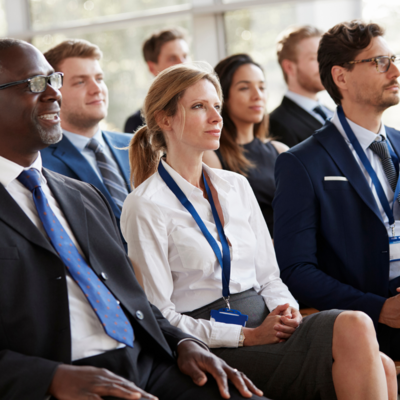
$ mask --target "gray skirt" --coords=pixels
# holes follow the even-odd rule
[[[212,348],[212,352],[224,360],[231,366],[243,372],[263,391],[265,396],[275,400],[337,400],[332,378],[332,344],[333,326],[337,316],[343,311],[337,310],[330,310],[311,315],[303,319],[302,323],[292,336],[285,342],[281,343],[248,347],[234,348]],[[246,327],[253,328],[259,326],[269,313],[263,298],[252,289],[232,296],[230,300],[231,308],[236,309],[250,317]],[[210,310],[225,307],[224,299],[220,299],[206,306],[185,314],[197,319],[203,319],[210,320]]]

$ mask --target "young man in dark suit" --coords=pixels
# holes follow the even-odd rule
[[[61,140],[60,111],[62,78],[54,71],[40,52],[30,44],[12,39],[1,39],[0,44],[0,119],[0,227],[0,391],[2,400],[15,399],[40,399],[77,400],[106,398],[110,400],[143,398],[148,399],[217,399],[229,397],[227,378],[239,389],[231,389],[231,398],[251,397],[250,391],[260,393],[247,378],[210,353],[202,343],[169,324],[155,307],[151,306],[135,278],[133,271],[122,245],[112,210],[102,193],[92,186],[42,168],[40,150]],[[207,380],[205,373],[210,373],[216,380]]]
[[[274,203],[274,210],[276,231],[274,241],[282,278],[297,299],[308,306],[323,310],[334,308],[365,311],[375,323],[381,350],[395,360],[400,360],[400,270],[399,243],[396,238],[400,235],[400,204],[397,198],[397,183],[399,179],[400,131],[383,126],[382,115],[386,109],[399,103],[398,60],[383,37],[384,30],[376,24],[354,21],[338,24],[323,35],[318,53],[322,82],[338,107],[331,121],[305,141],[278,158],[275,172],[277,187]]]
[[[189,56],[189,49],[186,34],[184,30],[179,28],[175,28],[154,32],[143,44],[143,56],[150,72],[153,76],[157,76],[161,72],[167,68],[187,61]],[[129,116],[125,124],[124,131],[128,133],[134,133],[138,128],[144,124],[141,114],[141,110],[137,110],[133,115]]]
[[[316,130],[323,126],[326,120],[332,116],[332,112],[318,101],[317,94],[324,89],[319,76],[317,53],[319,43],[322,33],[319,29],[311,26],[304,26],[284,32],[278,43],[277,55],[288,89],[281,103],[270,115],[270,131],[276,138],[291,147],[301,142],[310,136]]]
[[[63,133],[62,140],[42,150],[43,165],[47,168],[64,175],[93,185],[102,192],[110,204],[119,226],[122,205],[127,195],[131,190],[129,160],[127,147],[132,136],[126,134],[101,130],[99,123],[107,116],[108,102],[108,91],[99,62],[102,56],[100,49],[95,45],[83,40],[66,40],[48,51],[44,55],[54,70],[64,73],[64,84],[61,90],[63,98],[60,116]]]

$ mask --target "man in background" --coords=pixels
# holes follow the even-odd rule
[[[155,76],[167,68],[187,61],[189,56],[189,50],[186,33],[180,28],[173,28],[153,33],[143,44],[143,57],[148,66],[150,72]],[[144,124],[141,114],[141,110],[139,110],[126,120],[124,131],[128,133],[134,133],[138,127]]]
[[[99,123],[107,116],[108,102],[108,91],[99,62],[102,56],[100,49],[95,45],[84,40],[66,40],[48,51],[44,55],[55,71],[64,73],[64,85],[60,90],[62,94],[62,105],[60,114],[63,137],[61,141],[41,150],[44,167],[69,177],[83,181],[91,184],[101,191],[108,201],[119,224],[122,205],[130,190],[130,173],[128,151],[124,149],[129,145],[131,135],[101,130]]]
[[[270,129],[274,137],[291,147],[301,142],[310,136],[316,130],[322,127],[327,119],[331,118],[333,113],[318,101],[317,94],[324,89],[320,79],[317,52],[322,32],[317,28],[310,26],[304,26],[283,32],[278,43],[277,55],[288,89],[280,105],[270,115]]]

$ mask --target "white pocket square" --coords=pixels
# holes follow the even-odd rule
[[[349,180],[345,177],[341,176],[325,176],[324,179],[324,181],[347,181]]]

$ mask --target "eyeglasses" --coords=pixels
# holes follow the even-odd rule
[[[389,70],[391,61],[394,64],[399,64],[400,62],[400,57],[395,55],[391,56],[381,56],[367,59],[351,61],[347,63],[349,64],[353,64],[369,62],[375,62],[377,71],[380,73],[385,73]]]
[[[28,83],[29,90],[34,93],[41,93],[45,91],[49,83],[51,87],[55,89],[60,89],[63,84],[63,76],[64,74],[60,72],[56,72],[48,76],[44,76],[40,75],[24,80],[9,83],[0,85],[0,90],[6,89],[6,88],[24,83]]]

